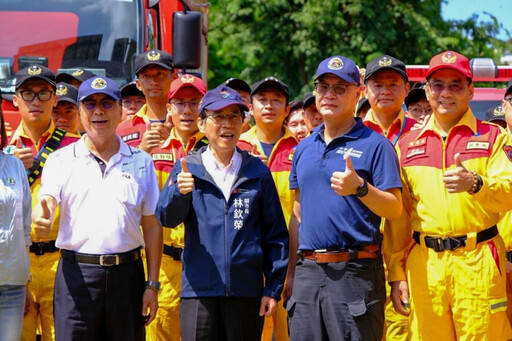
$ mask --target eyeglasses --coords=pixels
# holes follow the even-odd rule
[[[124,107],[128,107],[132,105],[133,104],[141,105],[145,104],[145,100],[141,98],[137,99],[122,99],[122,104]]]
[[[410,112],[415,115],[419,115],[423,114],[428,115],[432,113],[432,108],[430,107],[423,108],[419,107],[413,107],[409,109],[409,113]]]
[[[507,101],[511,106],[512,104],[512,97],[507,97],[509,98],[504,98],[506,102]]]
[[[430,88],[433,92],[438,93],[442,92],[446,87],[449,91],[454,93],[458,93],[462,92],[465,88],[465,84],[463,83],[455,83],[447,84],[440,82],[431,82],[433,83],[428,83],[428,84]]]
[[[49,101],[52,96],[54,92],[49,90],[43,90],[37,93],[28,90],[24,90],[19,92],[23,100],[27,101],[29,102],[34,100],[36,96],[37,96],[40,101]]]
[[[315,85],[315,89],[317,93],[321,95],[325,95],[332,88],[335,94],[338,95],[344,95],[347,91],[349,87],[355,85],[353,84],[339,84],[329,85],[325,83],[320,82],[316,82]]]
[[[184,101],[172,101],[171,104],[175,106],[179,111],[185,110],[185,109],[187,105],[189,106],[191,110],[197,110],[199,106],[199,102],[195,101],[188,102]]]
[[[227,120],[228,122],[233,123],[238,123],[242,121],[242,115],[239,114],[223,115],[215,113],[213,114],[207,115],[207,118],[209,118],[213,120],[215,124],[220,124]]]
[[[103,99],[99,101],[90,99],[88,99],[81,102],[83,105],[87,110],[94,110],[99,102],[101,106],[104,109],[109,109],[113,107],[116,101],[113,99]]]

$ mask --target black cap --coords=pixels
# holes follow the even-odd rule
[[[73,80],[77,80],[81,83],[88,79],[92,78],[96,76],[96,74],[84,69],[79,69],[74,71],[70,74],[65,72],[58,73],[56,76],[56,82],[58,83],[63,82],[68,83]]]
[[[47,82],[55,88],[56,87],[55,74],[49,69],[44,66],[37,64],[33,64],[20,70],[16,74],[16,81],[15,88],[18,89],[26,80],[35,78],[43,80]]]
[[[418,102],[423,99],[427,100],[426,99],[426,96],[424,88],[415,88],[410,90],[408,94],[404,100],[404,102],[407,108],[412,104],[414,104]]]
[[[283,82],[277,78],[273,77],[266,77],[266,78],[259,81],[254,84],[251,91],[251,96],[252,96],[260,90],[269,88],[276,89],[282,92],[285,96],[287,101],[289,101],[289,93],[288,86]]]
[[[137,87],[135,82],[125,84],[123,87],[120,88],[121,95],[123,98],[127,96],[138,96],[145,97],[142,91],[140,91]]]
[[[493,107],[487,110],[485,114],[485,121],[491,122],[496,121],[505,121],[505,114],[502,107],[500,106],[496,106],[498,107]]]
[[[363,97],[358,102],[356,113],[356,116],[359,116],[360,112],[364,109],[370,109],[370,104],[367,98]]]
[[[75,87],[67,83],[63,82],[59,82],[58,84],[57,82],[56,93],[57,97],[58,95],[58,102],[69,102],[75,105],[76,107],[77,103],[78,93],[78,89]]]
[[[387,55],[383,55],[374,59],[367,64],[366,69],[364,80],[365,83],[372,75],[379,71],[386,70],[392,70],[397,72],[403,76],[406,82],[408,81],[408,78],[405,64],[401,61],[391,56]]]
[[[512,92],[512,78],[507,84],[505,95],[505,96],[511,92]]]
[[[251,89],[248,83],[241,79],[237,78],[230,78],[223,84],[233,89],[245,91],[250,94],[251,93]]]
[[[145,67],[151,65],[157,65],[162,67],[165,69],[173,71],[174,70],[174,66],[173,62],[172,57],[169,53],[159,50],[153,49],[140,54],[135,58],[135,73],[137,74]]]
[[[304,109],[311,105],[311,104],[315,103],[315,96],[312,92],[308,92],[305,96],[305,97],[303,105],[303,109]]]

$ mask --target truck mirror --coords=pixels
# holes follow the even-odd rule
[[[195,69],[200,67],[201,61],[201,15],[199,12],[191,11],[185,12],[175,12],[173,15],[173,22],[172,49],[173,61],[176,68],[187,69]]]

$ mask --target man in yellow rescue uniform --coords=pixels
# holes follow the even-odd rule
[[[19,110],[22,119],[20,124],[12,136],[7,150],[22,161],[27,171],[32,197],[32,206],[36,205],[41,184],[40,176],[47,158],[53,151],[77,141],[80,136],[55,127],[51,119],[52,110],[57,104],[58,99],[54,72],[45,67],[38,65],[32,65],[20,70],[16,75],[15,94],[13,98],[13,103]],[[55,274],[60,255],[59,250],[55,245],[58,232],[60,212],[57,212],[50,234],[44,238],[38,238],[32,230],[31,235],[32,244],[29,248],[30,266],[33,281],[28,284],[35,301],[35,307],[24,317],[21,340],[35,340],[39,324],[43,341],[53,340],[55,336],[53,313],[53,298]]]
[[[289,93],[287,85],[276,77],[268,77],[255,83],[251,91],[251,104],[250,108],[256,124],[248,131],[241,135],[238,145],[241,149],[251,151],[268,165],[276,186],[286,223],[288,224],[292,213],[294,198],[294,191],[289,189],[289,176],[292,165],[292,157],[298,142],[292,132],[283,123],[289,112]],[[287,314],[282,305],[284,299],[278,302],[278,309],[272,317],[266,317],[263,330],[262,341],[271,341],[273,333],[276,341],[288,341]]]
[[[367,63],[364,79],[366,97],[371,107],[362,122],[369,128],[384,136],[395,146],[398,140],[406,134],[417,122],[411,118],[407,118],[402,110],[402,106],[410,88],[405,64],[401,60],[389,55],[382,55]],[[384,335],[386,341],[406,341],[408,337],[408,318],[396,312],[390,299],[390,286],[386,284],[386,293]],[[389,237],[383,241],[383,251],[385,255],[387,248],[393,244],[388,242]],[[385,235],[384,226],[388,223],[388,219],[382,219],[381,230]],[[387,266],[385,267],[386,280],[388,278]],[[401,234],[392,236],[398,239]]]
[[[413,242],[403,246],[401,257],[393,257],[388,270],[395,275],[391,297],[396,310],[407,316],[410,298],[410,337],[415,340],[507,340],[512,338],[512,331],[506,315],[507,302],[505,268],[506,263],[504,243],[496,228],[501,213],[512,209],[512,139],[500,127],[476,119],[468,105],[473,95],[472,72],[467,57],[452,51],[446,51],[431,58],[427,75],[426,95],[433,110],[433,115],[423,128],[409,133],[399,140],[397,148],[402,172],[404,208],[410,213],[410,219],[395,222],[399,224],[406,223]]]
[[[167,110],[173,124],[169,137],[156,152],[154,149],[152,155],[154,162],[160,189],[161,191],[177,160],[209,143],[203,133],[199,132],[197,124],[199,103],[206,92],[206,85],[201,79],[188,74],[185,74],[172,82],[168,96]],[[154,321],[147,329],[147,340],[180,341],[180,323],[179,312],[182,268],[181,257],[184,245],[184,229],[182,224],[176,228],[164,228],[163,234],[164,248],[160,272],[161,291],[159,295],[159,311]]]

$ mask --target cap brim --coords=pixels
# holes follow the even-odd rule
[[[278,90],[279,91],[283,92],[287,99],[289,99],[289,94],[285,87],[276,81],[269,80],[264,82],[263,82],[256,87],[252,89],[251,93],[251,97],[253,95],[260,90],[269,88]]]
[[[15,88],[18,89],[22,84],[28,80],[33,79],[41,79],[45,81],[51,85],[55,88],[56,88],[56,82],[53,81],[45,77],[39,76],[34,75],[34,76],[27,77],[22,79],[18,82],[16,82]]]
[[[355,83],[359,85],[360,85],[360,80],[355,80],[348,76],[346,76],[344,77],[339,75],[332,72],[324,72],[319,74],[315,77],[315,81],[319,79],[321,77],[327,74],[331,74],[347,82],[351,83]]]
[[[203,110],[211,110],[216,111],[221,110],[232,105],[237,105],[241,107],[246,111],[249,111],[249,108],[242,102],[235,101],[229,100],[221,100],[223,101],[218,101],[210,104],[203,107]]]
[[[364,78],[364,82],[365,82],[372,76],[381,71],[390,70],[398,73],[403,77],[404,77],[406,81],[408,81],[408,77],[407,72],[406,72],[402,70],[391,67],[380,67],[380,68],[370,73],[366,73]]]
[[[76,107],[78,104],[78,102],[73,99],[66,97],[58,97],[58,103],[63,102],[68,102],[75,105]]]
[[[251,93],[251,89],[249,85],[244,81],[240,79],[234,79],[226,83],[225,84],[225,85],[235,90],[240,90],[245,91],[249,93]]]
[[[141,67],[136,70],[135,71],[136,75],[137,74],[143,69],[149,66],[154,65],[160,66],[164,68],[165,69],[172,71],[173,69],[172,67],[166,64],[158,62],[153,62],[151,63],[145,64],[145,65]]]
[[[435,72],[442,69],[452,69],[458,71],[466,77],[468,78],[472,78],[472,75],[467,73],[456,67],[452,65],[448,64],[442,64],[444,65],[439,65],[433,68],[428,70],[425,76],[425,78],[428,78],[429,77]]]

